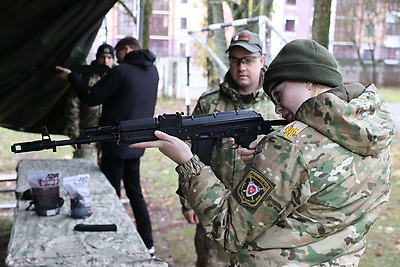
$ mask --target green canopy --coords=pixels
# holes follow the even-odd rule
[[[64,117],[69,86],[67,82],[56,77],[54,67],[58,65],[69,66],[83,64],[105,15],[113,6],[117,0],[52,0],[2,0],[0,4],[1,25],[0,32],[1,39],[0,48],[1,53],[0,76],[0,126],[16,130],[36,133],[41,132],[41,126],[46,125],[50,133],[57,134],[62,134],[65,122]]]

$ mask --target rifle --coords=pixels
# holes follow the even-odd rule
[[[197,154],[202,162],[209,166],[213,147],[222,147],[222,138],[233,137],[238,145],[248,148],[249,144],[261,134],[267,134],[275,130],[271,126],[287,125],[287,120],[264,120],[261,114],[251,110],[237,110],[232,111],[208,114],[184,116],[180,113],[159,115],[158,117],[121,121],[112,126],[98,126],[86,128],[83,131],[84,135],[75,139],[56,141],[51,140],[46,127],[42,127],[42,140],[12,144],[11,151],[15,153],[20,153],[48,149],[52,149],[56,153],[56,147],[68,145],[77,145],[79,149],[81,144],[89,144],[95,142],[103,142],[112,141],[118,144],[129,144],[147,141],[158,140],[154,135],[154,130],[159,130],[183,140],[191,140],[191,149],[194,154]]]

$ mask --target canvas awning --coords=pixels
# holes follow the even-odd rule
[[[83,64],[105,15],[113,6],[117,0],[74,0],[52,1],[40,0],[36,1],[24,0],[3,0],[0,5],[1,21],[0,34],[1,38],[0,47],[1,54],[0,61],[0,126],[16,130],[30,132],[40,132],[42,126],[46,125],[50,133],[61,134],[64,126],[63,118],[69,85],[65,81],[55,77],[55,65],[69,66]]]

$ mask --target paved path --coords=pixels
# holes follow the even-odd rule
[[[396,130],[399,131],[400,131],[400,103],[388,102],[388,106],[394,118],[394,121],[396,126]]]

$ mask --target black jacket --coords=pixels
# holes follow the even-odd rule
[[[153,117],[157,98],[157,93],[159,78],[157,69],[153,63],[156,58],[154,54],[146,49],[129,52],[124,59],[124,63],[113,68],[97,83],[93,87],[89,87],[77,73],[73,72],[67,77],[78,97],[86,104],[91,106],[103,104],[102,113],[99,124],[104,126],[107,125],[113,125],[118,121]],[[137,149],[129,148],[128,145],[118,145],[111,142],[101,144],[103,153],[110,153],[121,158],[136,158],[143,155],[145,149]]]

